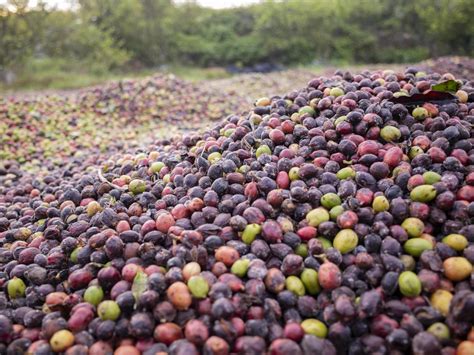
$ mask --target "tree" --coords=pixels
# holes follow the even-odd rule
[[[134,59],[148,66],[152,66],[163,63],[169,59],[168,52],[168,44],[172,35],[168,30],[169,26],[168,18],[172,17],[173,6],[170,0],[78,0],[81,7],[81,15],[85,22],[93,24],[102,30],[110,33],[120,47],[132,54]]]
[[[5,79],[9,76],[10,70],[21,65],[30,57],[33,52],[33,42],[34,34],[27,19],[28,0],[10,0],[5,4],[0,4],[0,75]]]

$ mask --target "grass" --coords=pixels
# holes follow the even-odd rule
[[[117,71],[111,72],[91,69],[90,67],[83,64],[71,63],[61,60],[37,59],[28,63],[24,70],[19,71],[14,82],[10,85],[0,82],[0,92],[30,91],[43,90],[63,90],[72,89],[96,85],[112,80],[116,80],[126,78],[138,78],[147,76],[153,74],[155,70],[145,69],[147,70],[136,70],[124,72]],[[84,70],[85,67],[90,70]]]
[[[41,90],[62,90],[73,89],[91,86],[103,83],[108,81],[129,78],[140,78],[152,75],[157,72],[163,72],[172,73],[186,80],[195,81],[218,79],[232,76],[223,68],[217,67],[207,68],[203,68],[180,66],[166,66],[154,69],[145,69],[121,71],[110,71],[96,70],[92,69],[86,65],[77,63],[69,63],[62,60],[36,59],[27,64],[26,68],[19,72],[15,80],[12,84],[8,85],[0,81],[0,91],[5,93],[21,91],[25,92]]]

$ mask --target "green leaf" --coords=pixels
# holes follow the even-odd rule
[[[461,85],[458,81],[452,80],[447,80],[449,81],[442,82],[438,84],[432,86],[432,90],[436,91],[445,92],[455,92],[459,90],[461,86]]]
[[[147,288],[147,284],[148,278],[147,274],[142,271],[139,271],[134,278],[133,284],[132,287],[132,293],[136,300],[138,300],[141,295]]]

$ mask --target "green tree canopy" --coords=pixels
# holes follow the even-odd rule
[[[41,4],[33,8],[29,6],[28,0],[11,0],[0,6],[0,70],[19,68],[30,59],[36,57],[56,58],[77,63],[92,69],[109,70],[128,64],[151,68],[168,63],[202,66],[250,66],[259,63],[293,64],[313,61],[380,62],[410,62],[447,54],[474,55],[474,7],[471,0],[315,0],[267,1],[243,7],[218,10],[200,6],[194,1],[176,3],[171,0],[77,0],[77,6],[67,10],[49,9]]]

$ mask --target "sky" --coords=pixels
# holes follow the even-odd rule
[[[240,6],[247,5],[254,3],[259,2],[259,0],[197,0],[197,4],[198,3],[203,6],[215,8],[224,8]],[[48,5],[56,7],[60,9],[67,9],[71,7],[71,0],[44,0]],[[30,0],[30,4],[34,7],[37,2],[37,0]],[[5,4],[8,0],[0,0],[0,4]],[[186,0],[174,0],[177,2],[183,2]]]

